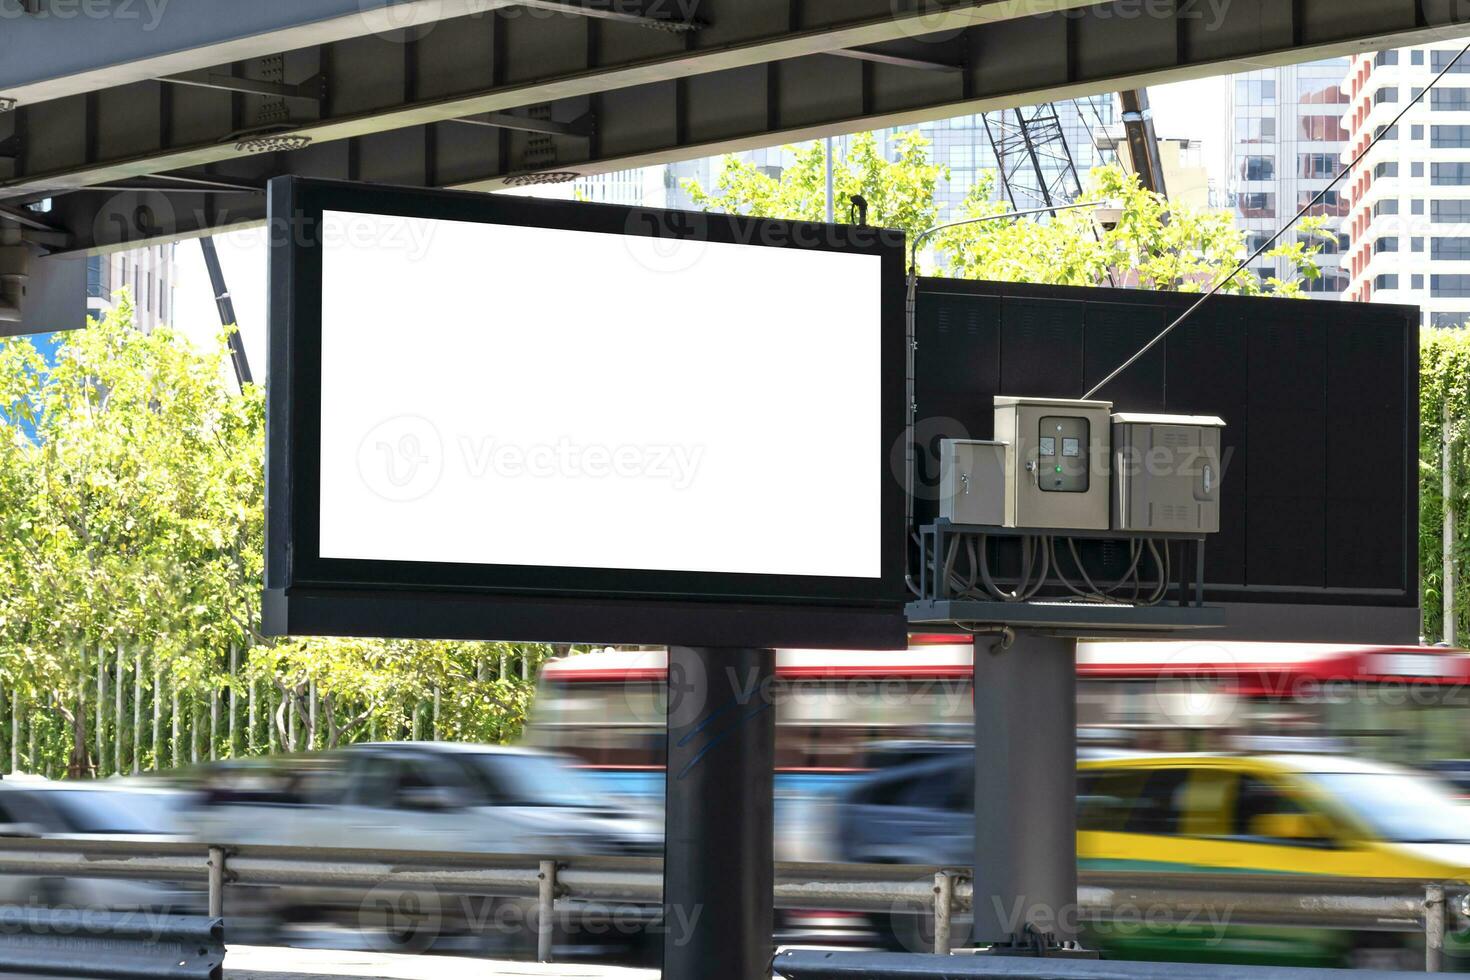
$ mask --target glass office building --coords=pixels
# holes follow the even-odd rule
[[[1328,185],[1343,165],[1342,156],[1351,139],[1343,120],[1350,100],[1343,87],[1350,60],[1341,58],[1233,75],[1227,86],[1227,119],[1230,126],[1229,201],[1238,223],[1246,235],[1248,248],[1253,251]],[[1338,299],[1347,291],[1350,276],[1343,263],[1347,236],[1339,228],[1348,213],[1347,190],[1341,186],[1328,191],[1309,213],[1326,217],[1335,233],[1317,260],[1322,269],[1322,278],[1303,285],[1314,297]],[[1284,260],[1262,260],[1255,264],[1255,272],[1262,278],[1289,274]],[[1291,241],[1294,234],[1289,232],[1281,241]]]

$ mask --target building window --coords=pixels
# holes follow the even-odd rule
[[[1430,314],[1431,326],[1439,328],[1461,328],[1470,323],[1470,312],[1435,312]]]
[[[1236,122],[1236,137],[1238,142],[1248,143],[1275,142],[1276,138],[1276,120],[1272,118],[1238,118]]]
[[[1455,298],[1470,297],[1470,275],[1447,274],[1443,275],[1430,275],[1430,287],[1431,295],[1435,297],[1450,297]]]
[[[1372,247],[1374,253],[1378,253],[1399,252],[1399,241],[1398,237],[1392,236],[1385,236],[1375,240]]]
[[[1242,157],[1241,170],[1242,179],[1254,181],[1267,181],[1275,179],[1275,159],[1270,156],[1252,156]]]
[[[1274,79],[1259,80],[1253,79],[1241,79],[1236,81],[1236,102],[1245,105],[1274,105],[1276,101],[1276,83]]]
[[[1411,237],[1411,243],[1410,250],[1417,253],[1424,251],[1424,237]]]
[[[1430,255],[1432,259],[1443,260],[1470,260],[1470,237],[1432,237]]]
[[[1421,198],[1416,198],[1411,201],[1411,213],[1415,215],[1424,215],[1424,200]]]
[[[1411,53],[1411,64],[1414,66],[1421,66],[1425,63],[1424,52],[1423,50],[1413,50]]]
[[[1431,147],[1436,148],[1470,148],[1470,126],[1460,125],[1446,126],[1436,125],[1431,127]]]
[[[1375,277],[1373,284],[1375,290],[1389,290],[1398,288],[1398,274],[1384,274]]]
[[[1434,200],[1431,206],[1431,223],[1461,223],[1470,221],[1470,200]]]
[[[1266,192],[1249,192],[1240,194],[1238,200],[1238,209],[1242,216],[1250,218],[1261,217],[1276,217],[1276,202],[1274,193]]]
[[[1349,96],[1343,92],[1341,84],[1337,81],[1332,81],[1318,77],[1299,76],[1297,84],[1297,103],[1308,105],[1345,105],[1350,101]]]
[[[1345,290],[1348,285],[1347,274],[1343,269],[1323,269],[1320,278],[1304,280],[1301,285],[1303,292],[1310,293],[1339,293]]]
[[[1350,237],[1345,233],[1340,233],[1334,237],[1325,239],[1314,237],[1309,238],[1304,236],[1299,239],[1309,247],[1315,245],[1320,247],[1320,253],[1326,255],[1342,253],[1348,251],[1351,246]]]
[[[1461,186],[1470,185],[1470,162],[1436,162],[1431,164],[1431,184],[1442,186]]]
[[[1351,135],[1343,125],[1341,116],[1311,115],[1301,115],[1299,119],[1300,132],[1298,138],[1315,142],[1347,142]],[[1397,138],[1388,135],[1388,139]]]
[[[1424,285],[1424,278],[1422,274],[1415,274],[1411,276],[1411,288],[1415,290],[1422,290]]]
[[[1376,105],[1396,103],[1399,98],[1399,89],[1395,86],[1388,86],[1379,89],[1373,96],[1373,104]]]
[[[1459,54],[1460,50],[1434,50],[1431,54],[1431,68],[1435,71],[1444,71]],[[1470,73],[1470,56],[1454,62],[1450,74]]]
[[[1395,215],[1399,213],[1399,201],[1396,199],[1386,199],[1375,204],[1372,210],[1373,217],[1378,217],[1381,215]]]
[[[1348,212],[1348,202],[1337,190],[1329,190],[1321,195],[1321,200],[1313,204],[1318,192],[1306,191],[1300,191],[1297,204],[1298,209],[1309,209],[1306,213],[1310,216],[1345,216]]]
[[[1333,154],[1321,153],[1299,154],[1299,176],[1310,179],[1329,179],[1335,177],[1337,173],[1338,162]]]
[[[1411,177],[1416,178],[1422,178],[1424,175],[1424,166],[1423,162],[1411,162]]]
[[[1373,175],[1375,179],[1381,179],[1387,177],[1397,177],[1399,174],[1399,168],[1397,162],[1385,162],[1377,165],[1374,169]],[[1303,175],[1306,176],[1315,176],[1313,175]]]
[[[1470,88],[1458,87],[1451,88],[1436,88],[1430,94],[1430,103],[1433,111],[1470,111]]]
[[[1264,250],[1271,240],[1272,236],[1268,233],[1262,232],[1251,232],[1246,237],[1246,248],[1249,253],[1253,253],[1259,250]]]
[[[1392,50],[1380,51],[1375,55],[1373,63],[1375,67],[1381,67],[1399,65],[1399,50]]]
[[[1411,128],[1411,138],[1414,140],[1422,140],[1424,137],[1424,126],[1415,124]]]

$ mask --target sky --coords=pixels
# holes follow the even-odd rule
[[[1189,138],[1203,141],[1203,160],[1218,187],[1225,188],[1226,155],[1226,78],[1222,76],[1150,88],[1149,92],[1157,131],[1163,138]],[[265,230],[259,227],[215,236],[227,285],[231,293],[250,365],[257,381],[265,377],[266,259]],[[177,245],[175,295],[176,326],[201,344],[209,343],[218,327],[218,315],[198,241],[186,240]]]

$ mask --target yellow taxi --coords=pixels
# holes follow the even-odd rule
[[[1358,759],[1314,755],[1228,756],[1173,755],[1152,757],[1121,757],[1081,762],[1078,775],[1078,850],[1081,869],[1158,871],[1311,874],[1351,877],[1470,880],[1470,812],[1445,785],[1419,772]],[[1405,937],[1386,934],[1349,935],[1312,930],[1235,928],[1226,921],[1194,924],[1167,932],[1140,930],[1127,935],[1100,927],[1093,941],[1106,950],[1136,958],[1209,959],[1230,962],[1292,962],[1332,965],[1389,965],[1394,959],[1413,960]]]

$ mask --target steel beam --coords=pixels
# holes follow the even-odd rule
[[[86,3],[75,0],[0,0],[0,95],[27,105],[176,74],[372,34],[391,34],[502,5],[489,0],[251,0],[190,0],[174,4],[166,0],[116,0],[106,3]]]
[[[318,113],[266,94],[228,93],[143,82],[0,113],[0,145],[13,137],[13,161],[0,158],[0,199],[16,203],[56,194],[55,219],[73,233],[75,249],[98,250],[196,234],[264,219],[260,195],[85,192],[185,170],[192,177],[256,186],[281,173],[488,190],[544,179],[572,177],[1191,78],[1453,37],[1470,32],[1467,0],[1111,0],[970,0],[916,7],[907,0],[688,0],[687,17],[706,26],[684,34],[522,8],[478,13],[409,37],[358,37],[229,67],[231,76],[285,85],[323,73],[329,92]],[[494,127],[444,124],[467,117],[499,121]]]

